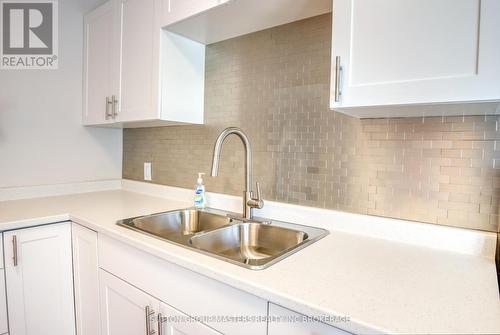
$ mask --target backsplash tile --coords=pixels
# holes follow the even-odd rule
[[[242,127],[252,140],[254,156],[254,179],[261,182],[265,199],[304,205],[492,231],[499,231],[500,168],[500,115],[374,119],[358,119],[329,110],[331,15],[323,15],[214,44],[207,47],[206,62],[205,125],[138,129],[126,129],[124,133],[124,178],[142,181],[144,161],[153,162],[153,183],[194,188],[197,172],[209,172],[214,143],[218,133],[228,126]],[[244,184],[243,147],[237,138],[229,138],[223,149],[219,178],[205,177],[208,191],[240,195]]]

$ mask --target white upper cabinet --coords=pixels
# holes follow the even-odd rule
[[[108,125],[122,127],[136,127],[185,124],[203,124],[203,105],[205,46],[161,29],[160,17],[163,6],[162,0],[112,0],[85,16],[85,24],[84,113],[83,119],[85,125]]]
[[[473,102],[500,100],[500,0],[333,0],[332,80],[331,85],[331,108],[354,115],[358,112],[350,107]]]
[[[160,30],[156,23],[155,13],[159,12],[159,1],[153,0],[117,0],[117,11],[119,18],[116,40],[120,57],[119,77],[118,108],[117,121],[138,121],[160,118],[159,101],[159,66],[160,56],[159,52]]]
[[[75,335],[75,325],[72,266],[71,233],[71,223],[62,223],[7,232],[3,234],[5,250],[5,272],[7,291],[9,326],[11,335]]]
[[[84,81],[83,104],[83,121],[85,125],[104,124],[112,121],[112,106],[110,100],[117,88],[117,82],[116,77],[113,73],[114,68],[118,64],[115,60],[113,45],[115,33],[114,28],[114,24],[115,18],[112,3],[108,2],[84,17],[84,30],[85,36],[84,43],[85,47],[84,60],[84,73],[83,77]]]

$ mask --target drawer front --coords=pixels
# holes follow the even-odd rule
[[[192,317],[229,317],[252,316],[261,317],[260,322],[238,322],[230,320],[216,320],[204,318],[200,321],[225,334],[252,335],[265,335],[267,331],[267,324],[264,319],[267,314],[267,301],[181,267],[108,237],[99,235],[99,266],[105,270]]]

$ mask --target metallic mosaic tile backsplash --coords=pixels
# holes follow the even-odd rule
[[[205,125],[136,129],[126,129],[124,135],[124,179],[143,180],[143,162],[153,162],[153,183],[194,188],[197,172],[205,172],[209,175],[214,142],[219,132],[227,126],[242,127],[252,140],[254,155],[254,179],[261,182],[265,199],[310,206],[494,231],[499,228],[500,166],[500,116],[441,117],[361,120],[328,110],[329,96],[331,15],[316,17],[217,43],[207,47],[206,68]],[[208,191],[240,195],[244,184],[243,147],[237,138],[229,138],[223,150],[219,178],[205,177]]]

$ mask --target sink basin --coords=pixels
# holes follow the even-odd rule
[[[119,223],[133,229],[148,233],[161,238],[165,238],[171,240],[184,240],[183,236],[195,234],[195,233],[219,228],[230,224],[233,220],[226,216],[211,213],[194,209],[184,209],[175,211],[151,215],[125,220]]]
[[[253,266],[260,266],[266,263],[272,258],[276,258],[299,245],[308,239],[307,233],[301,231],[274,226],[266,224],[256,223],[240,223],[223,228],[193,236],[190,240],[192,246],[220,257],[225,257],[237,262]]]
[[[225,212],[213,209],[202,209],[190,208],[122,220],[116,224],[141,233],[147,234],[192,250],[202,253],[254,270],[263,269],[287,257],[327,235],[328,231],[323,229],[276,221],[271,223],[254,220],[246,222],[241,219],[235,219],[234,213]]]

